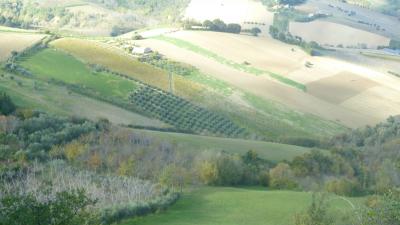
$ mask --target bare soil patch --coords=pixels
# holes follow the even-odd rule
[[[378,85],[377,83],[354,74],[346,72],[343,72],[336,75],[318,80],[307,85],[308,93],[319,98],[327,101],[332,103],[339,104],[348,99],[357,95],[362,92]]]

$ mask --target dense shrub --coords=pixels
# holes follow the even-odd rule
[[[232,23],[230,24],[224,24],[226,23],[219,19],[212,20],[214,21],[206,20],[203,23],[203,25],[204,29],[212,31],[222,32],[233,33],[239,34],[241,32],[242,28],[239,24]]]
[[[16,108],[16,106],[11,99],[6,93],[0,93],[0,114],[7,115],[11,114],[11,113],[15,112]]]
[[[325,190],[328,192],[334,193],[338,195],[345,196],[355,196],[360,195],[361,191],[360,185],[358,184],[357,180],[343,179],[337,179],[330,181],[325,184]]]
[[[270,187],[276,189],[295,189],[297,186],[296,182],[295,182],[293,173],[289,165],[285,163],[279,163],[275,168],[271,169],[269,173],[270,181]]]
[[[11,192],[3,195],[0,194],[0,225],[22,225],[20,224],[28,225],[33,224],[60,225],[75,225],[90,224],[95,221],[88,208],[94,205],[95,201],[87,197],[84,191],[80,190],[73,190],[71,191],[64,191],[56,193],[54,197],[41,200],[32,194],[19,195]],[[46,195],[45,190],[43,190],[43,195]]]

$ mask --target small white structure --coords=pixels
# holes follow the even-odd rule
[[[148,54],[152,52],[152,49],[148,47],[134,47],[132,51],[132,54],[137,55],[141,55]]]

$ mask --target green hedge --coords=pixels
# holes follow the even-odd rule
[[[110,224],[118,222],[125,219],[131,219],[137,217],[143,216],[160,211],[165,210],[170,206],[174,204],[180,197],[180,193],[168,193],[163,197],[155,199],[146,203],[129,203],[125,205],[112,207],[101,210],[100,215],[100,219],[102,224]]]

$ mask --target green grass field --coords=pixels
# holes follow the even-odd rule
[[[70,92],[66,88],[38,80],[15,76],[10,80],[11,75],[0,70],[0,74],[5,74],[5,76],[0,78],[0,92],[5,92],[12,97],[18,106],[25,108],[29,108],[41,110],[51,113],[67,116],[79,116],[94,120],[101,118],[106,118],[110,121],[116,124],[130,124],[139,126],[162,127],[168,127],[167,125],[157,120],[148,118],[132,112],[128,111],[107,103]]]
[[[87,65],[67,54],[61,51],[53,49],[45,49],[34,55],[23,60],[20,64],[33,73],[35,77],[46,80],[53,79],[65,82],[65,83],[82,85],[96,91],[105,96],[110,95],[127,99],[129,93],[136,88],[136,83],[126,79],[121,78],[109,73],[102,72],[96,73],[90,70]]]
[[[154,37],[155,39],[167,42],[179,47],[189,50],[204,56],[212,59],[220,63],[231,67],[237,70],[246,72],[252,74],[256,75],[260,75],[267,74],[272,78],[276,80],[285,84],[301,90],[306,92],[306,87],[305,85],[292,80],[272,72],[266,71],[250,66],[238,63],[227,59],[211,51],[206,49],[184,40],[176,38],[164,36],[157,36],[159,37]]]
[[[239,154],[245,154],[247,151],[252,150],[258,153],[260,157],[276,162],[284,160],[290,160],[295,157],[311,151],[311,149],[297,146],[289,145],[267,142],[225,138],[211,137],[186,134],[151,131],[136,130],[147,135],[152,136],[158,139],[168,141],[172,143],[176,143],[179,150],[184,151],[193,151],[193,152],[206,150],[213,151],[222,151]]]
[[[181,199],[173,206],[165,212],[141,218],[124,221],[121,225],[292,225],[294,214],[299,213],[306,209],[311,201],[311,194],[304,192],[278,191],[268,191],[260,189],[220,188],[206,187],[191,192],[185,193]],[[330,200],[331,208],[332,213],[340,212],[345,214],[351,210],[351,206],[346,202],[336,197],[332,196]],[[362,199],[350,199],[354,202],[361,202]]]

